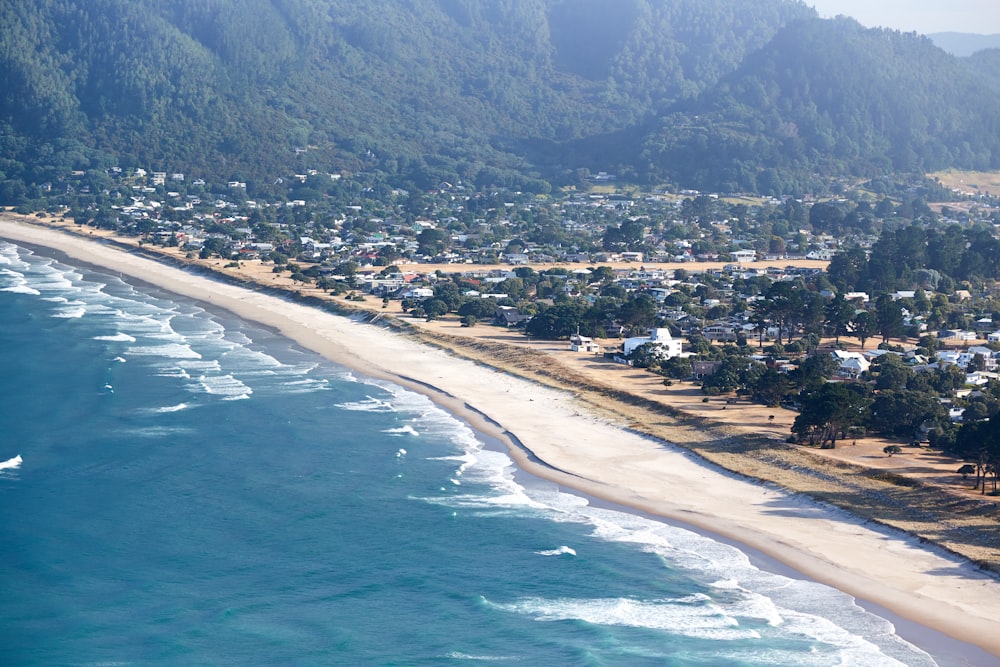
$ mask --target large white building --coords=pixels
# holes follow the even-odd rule
[[[637,337],[629,338],[624,341],[624,353],[627,357],[637,348],[646,343],[653,343],[663,348],[664,358],[670,358],[681,355],[682,351],[682,341],[671,336],[669,329],[663,328],[659,328],[650,330],[650,335],[645,337]]]

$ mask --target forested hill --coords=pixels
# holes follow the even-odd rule
[[[931,171],[957,165],[975,169],[1000,168],[1000,86],[996,86],[996,58],[985,52],[973,61],[961,61],[940,50],[926,37],[879,29],[866,29],[851,19],[797,21],[780,31],[768,45],[748,57],[738,69],[692,103],[684,103],[659,120],[659,127],[644,139],[643,154],[649,169],[665,178],[680,178],[683,169],[694,184],[717,190],[757,190],[776,193],[810,188],[801,181],[813,174],[828,176]]]
[[[995,86],[989,62],[965,65],[917,37],[863,30],[851,22],[821,21],[799,0],[370,0],[7,0],[0,5],[0,203],[14,203],[36,184],[55,181],[70,170],[98,170],[114,164],[182,172],[214,181],[236,179],[265,194],[277,175],[303,169],[375,171],[397,182],[429,187],[443,180],[541,190],[602,168],[638,180],[668,178],[681,185],[722,184],[769,191],[802,184],[802,172],[860,173],[883,168],[939,165],[997,166],[995,119]],[[902,151],[887,162],[877,156],[881,150]],[[901,148],[895,140],[912,129]]]

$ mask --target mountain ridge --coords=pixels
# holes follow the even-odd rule
[[[812,9],[794,0],[626,0],[613,6],[591,0],[416,0],[402,5],[384,0],[360,4],[339,0],[197,0],[165,2],[112,0],[15,0],[0,7],[0,145],[0,204],[72,169],[102,169],[115,164],[185,171],[216,180],[247,180],[250,191],[267,194],[275,175],[295,170],[372,171],[393,182],[427,189],[444,180],[539,191],[577,181],[591,170],[612,170],[633,181],[779,192],[819,188],[818,179],[935,165],[1000,167],[1000,150],[985,132],[962,126],[946,138],[984,147],[970,152],[948,144],[944,160],[930,160],[927,133],[888,138],[850,125],[869,122],[859,110],[870,98],[871,79],[859,75],[838,84],[855,120],[806,128],[825,139],[800,146],[780,136],[783,127],[810,125],[802,108],[821,105],[815,87],[792,108],[766,96],[752,102],[751,87],[781,96],[790,90],[773,64],[795,60],[796,75],[807,80],[830,75],[830,53],[841,52],[891,85],[893,73],[931,63],[947,78],[976,81],[989,92],[975,94],[976,109],[997,100],[992,61],[982,58],[964,65],[917,36],[866,30],[848,20],[819,20]],[[964,114],[940,79],[925,83],[907,74],[924,97],[909,104],[942,111],[911,122],[993,125],[993,116]],[[911,150],[922,159],[881,163],[855,145],[870,135],[875,150]],[[883,52],[884,64],[857,54],[883,39],[906,47]],[[689,133],[691,114],[713,119],[702,139]],[[813,44],[812,52],[795,43],[796,36]]]

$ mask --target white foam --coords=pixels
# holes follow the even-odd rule
[[[738,620],[725,613],[716,605],[709,602],[689,598],[654,600],[636,600],[625,598],[571,599],[524,598],[512,603],[500,604],[486,603],[498,609],[532,617],[538,621],[556,621],[575,620],[603,626],[617,626],[661,630],[693,638],[729,641],[761,638],[760,634],[752,628],[741,628]]]
[[[181,403],[173,406],[168,406],[157,408],[153,410],[156,413],[172,413],[181,411],[188,408],[189,404],[185,403]]]
[[[113,335],[94,336],[94,340],[117,342],[127,342],[132,343],[136,342],[136,338],[127,334],[119,332]]]
[[[22,464],[23,460],[20,454],[14,456],[14,457],[0,463],[0,470],[11,470],[19,468]]]
[[[200,359],[203,357],[188,345],[179,343],[175,344],[153,345],[147,346],[143,345],[131,347],[127,350],[128,354],[139,356],[148,356],[161,357],[171,359]]]
[[[366,396],[365,400],[359,401],[339,403],[336,407],[346,410],[353,411],[376,412],[395,412],[393,406],[387,402],[370,396]]]
[[[155,438],[172,436],[185,435],[193,433],[193,429],[182,427],[154,426],[132,429],[129,432],[133,435],[141,437],[151,437]]]
[[[195,383],[189,384],[189,388],[195,391],[223,397],[223,400],[241,400],[248,399],[252,393],[252,389],[232,375],[227,375],[212,376],[206,375],[199,377]]]
[[[72,307],[65,307],[53,313],[51,317],[62,319],[77,319],[81,318],[86,314],[87,310],[85,306],[76,306]]]
[[[283,383],[282,387],[285,393],[309,393],[317,391],[326,391],[330,389],[329,381],[324,378],[307,378]]]
[[[576,619],[599,624],[658,628],[693,637],[726,640],[757,638],[763,633],[778,638],[816,643],[816,651],[811,660],[776,649],[774,661],[760,664],[788,664],[791,659],[802,665],[856,664],[869,666],[934,665],[928,655],[897,637],[890,623],[859,608],[848,595],[822,585],[761,571],[738,549],[686,530],[648,518],[592,506],[583,498],[562,492],[556,485],[534,484],[526,489],[515,479],[511,459],[499,451],[469,449],[464,455],[441,458],[462,463],[451,483],[457,486],[459,474],[464,482],[462,494],[442,487],[442,496],[423,499],[431,503],[475,511],[482,516],[505,515],[541,516],[550,521],[579,523],[591,527],[593,537],[604,541],[628,543],[661,559],[666,570],[679,570],[719,594],[694,596],[681,600],[659,601],[610,600],[522,600],[507,606],[506,610],[535,615],[538,620]],[[561,548],[535,552],[545,556],[565,556],[569,554]],[[744,661],[746,648],[733,648],[734,663]]]
[[[406,425],[401,427],[386,429],[381,432],[394,436],[401,436],[405,435],[420,436],[419,432],[409,425]]]
[[[554,556],[569,555],[576,556],[577,552],[571,547],[563,545],[556,549],[539,551],[535,553],[544,556]]]
[[[10,287],[0,288],[0,291],[14,293],[18,293],[37,296],[41,294],[39,291],[27,286],[26,284],[18,284]]]
[[[467,654],[459,651],[453,651],[443,656],[449,660],[466,660],[480,662],[494,662],[519,661],[519,658],[504,656],[480,655]]]

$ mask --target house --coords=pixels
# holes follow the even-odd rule
[[[672,358],[681,355],[682,351],[682,341],[671,336],[669,329],[663,328],[658,328],[650,330],[650,335],[645,337],[637,337],[629,338],[624,341],[623,348],[625,356],[629,356],[635,349],[644,344],[651,343],[661,347],[665,358]]]
[[[516,307],[510,306],[497,306],[495,313],[495,320],[499,323],[509,328],[519,326],[531,318],[521,313]]]
[[[729,325],[712,325],[705,328],[702,333],[707,340],[716,341],[737,341],[737,335],[734,327]]]
[[[850,301],[859,301],[862,303],[868,303],[870,298],[866,292],[847,292],[844,296],[845,300]]]
[[[410,299],[423,300],[432,298],[434,295],[433,289],[426,287],[413,287],[400,294],[400,298],[406,298]]]
[[[977,339],[977,335],[974,331],[956,330],[942,330],[937,332],[937,337],[942,340],[972,341]]]
[[[588,353],[599,354],[603,351],[601,345],[597,344],[592,338],[582,336],[578,334],[575,334],[570,337],[570,349],[574,352],[584,352]]]
[[[702,378],[710,376],[717,372],[722,365],[722,361],[692,361],[692,370],[694,375],[699,378]]]
[[[870,362],[861,353],[836,350],[832,353],[839,364],[837,375],[844,378],[857,378],[863,373],[868,371],[870,367]]]
[[[744,249],[742,250],[737,250],[730,253],[734,261],[738,263],[748,263],[756,261],[757,255],[756,251]]]

